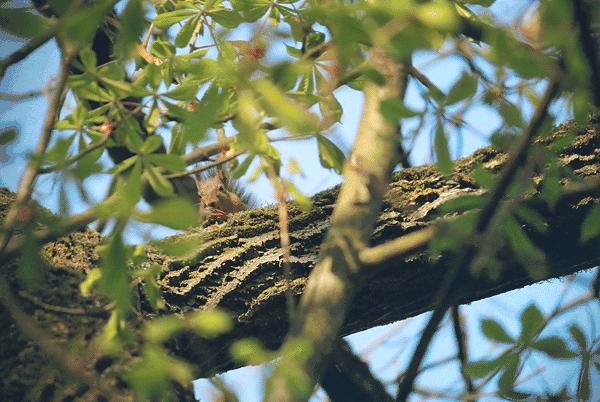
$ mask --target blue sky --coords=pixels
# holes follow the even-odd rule
[[[518,313],[530,303],[534,303],[547,313],[554,308],[566,285],[565,281],[554,280],[474,303],[462,309],[466,314],[470,356],[476,359],[495,354],[491,344],[482,337],[478,321],[483,317],[497,317],[512,331],[518,331]],[[0,154],[0,185],[15,190],[27,156],[36,143],[46,105],[46,99],[42,96],[15,103],[0,100],[0,127],[15,125],[21,130],[18,141],[7,150],[7,155]],[[390,338],[368,356],[371,366],[383,379],[389,379],[407,362],[419,332],[427,319],[427,314],[403,322],[375,328],[347,338],[357,352],[364,351],[370,344],[388,334]],[[49,77],[56,76],[58,60],[56,46],[51,42],[38,50],[23,62],[11,68],[0,85],[0,93],[20,93],[44,89]],[[306,175],[293,179],[305,194],[312,194],[338,183],[341,179],[336,174],[322,169],[318,161],[315,140],[276,144],[286,161],[293,157],[299,161]],[[362,99],[360,93],[348,88],[342,88],[335,92],[344,110],[344,116],[340,124],[334,127],[334,137],[346,150],[351,146],[360,114]],[[239,369],[223,377],[236,391],[242,402],[260,401],[265,366]],[[577,365],[571,360],[549,365],[547,359],[537,357],[537,365],[546,367],[542,375],[535,377],[526,384],[529,389],[542,389],[559,387],[573,378]],[[464,67],[456,58],[446,58],[423,68],[423,72],[442,89],[448,89],[457,78]],[[547,331],[563,332],[569,322],[577,322],[597,337],[600,332],[599,309],[596,305],[581,308],[559,322]],[[455,364],[450,364],[426,373],[419,378],[419,383],[440,386],[459,384],[460,378]],[[428,356],[430,361],[454,353],[455,345],[451,329],[447,324],[437,336]],[[484,133],[489,133],[499,126],[499,118],[484,107],[477,107],[467,117],[470,123]],[[57,188],[51,177],[44,177],[37,183],[34,197],[53,210],[58,211]],[[452,136],[451,145],[454,156],[467,155],[487,143],[486,138],[466,132],[461,140],[460,154],[456,135]],[[527,2],[523,1],[498,0],[493,9],[494,15],[505,22],[511,22]],[[412,162],[416,165],[431,162],[430,134],[425,133],[419,137],[412,155]],[[128,235],[129,243],[138,243],[150,237],[161,237],[170,231],[141,226],[132,227]],[[261,204],[273,203],[271,186],[264,178],[248,185]],[[593,273],[589,272],[577,276],[567,295],[567,299],[576,297],[584,292]],[[18,48],[19,42],[0,33],[0,58]],[[98,199],[105,193],[108,180],[106,176],[92,179],[87,182]],[[412,83],[408,90],[407,103],[419,107],[416,85]],[[418,53],[413,60],[417,67],[425,64],[433,55],[429,53]],[[87,208],[74,194],[70,206],[73,213]],[[202,382],[198,387],[199,393],[206,398],[209,388]],[[596,376],[595,397],[600,396],[600,378]],[[527,369],[535,372],[536,366]],[[399,351],[404,352],[394,360]],[[381,368],[389,363],[388,369]]]

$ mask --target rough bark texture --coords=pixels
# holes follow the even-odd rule
[[[284,291],[289,288],[296,296],[300,294],[317,256],[337,194],[337,187],[315,195],[313,208],[307,212],[290,205],[290,232],[292,248],[292,280],[286,280],[283,274],[279,244],[276,207],[266,207],[238,213],[222,224],[196,229],[175,237],[171,241],[197,239],[198,248],[185,258],[170,258],[151,246],[146,247],[151,261],[162,265],[159,281],[167,306],[167,313],[182,313],[219,306],[231,312],[236,324],[230,335],[209,341],[190,334],[183,334],[169,344],[171,351],[196,365],[198,377],[233,369],[238,365],[229,358],[228,349],[233,340],[250,336],[258,338],[268,347],[275,348],[280,344],[288,328],[287,324]],[[96,297],[84,298],[79,294],[78,285],[85,273],[98,263],[97,247],[102,241],[102,237],[91,229],[69,235],[45,246],[43,255],[49,266],[43,283],[35,290],[19,289],[12,262],[2,262],[2,272],[9,274],[15,293],[20,295],[23,308],[61,344],[84,349],[99,332],[106,320],[102,314],[67,314],[54,311],[44,304],[85,309],[98,309],[106,302]],[[600,259],[600,238],[581,246],[578,240],[581,221],[596,199],[588,196],[582,199],[559,202],[553,210],[532,196],[531,206],[547,218],[548,230],[543,234],[526,227],[533,241],[547,254],[548,272],[536,279],[530,277],[526,268],[509,251],[498,253],[506,269],[497,281],[479,277],[465,277],[459,290],[461,302],[466,303],[527,285],[543,279],[561,276],[594,266]],[[489,147],[456,162],[453,176],[445,178],[431,165],[403,170],[395,175],[372,238],[372,244],[379,244],[428,225],[434,220],[448,218],[439,214],[439,207],[447,201],[461,195],[483,193],[469,174],[478,164],[496,173],[502,166],[507,156]],[[342,330],[344,335],[410,317],[432,309],[432,299],[444,274],[443,264],[432,264],[429,254],[421,252],[408,258],[392,260],[373,268],[373,275],[365,278]],[[0,311],[0,394],[8,400],[46,400],[68,396],[86,399],[87,388],[71,384],[54,368],[33,343],[22,336],[16,325],[5,311]],[[562,152],[560,160],[580,177],[594,176],[600,172],[600,134],[596,118],[587,127],[577,128],[571,122],[558,127],[553,135],[540,140],[546,143],[567,130],[578,132],[575,141]],[[87,370],[101,372],[115,385],[124,387],[122,367],[135,359],[141,340],[118,359],[94,355]],[[138,324],[156,315],[142,301]],[[0,212],[3,216],[12,197],[8,191],[1,191]]]

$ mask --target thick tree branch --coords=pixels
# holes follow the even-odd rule
[[[232,333],[209,341],[187,332],[168,345],[172,352],[195,365],[200,375],[206,376],[240,366],[229,355],[229,347],[235,340],[250,336],[260,339],[267,347],[276,348],[281,344],[288,328],[284,294],[288,289],[297,297],[302,293],[309,273],[315,265],[319,247],[329,225],[329,219],[337,194],[337,188],[315,195],[312,211],[304,212],[290,203],[291,281],[284,277],[281,264],[276,207],[254,209],[234,215],[226,223],[193,230],[163,241],[171,243],[192,242],[199,245],[184,255],[167,257],[154,246],[146,248],[151,261],[163,266],[158,282],[167,304],[167,312],[184,313],[218,306],[230,311],[235,323]],[[548,269],[544,276],[532,278],[523,264],[507,249],[499,253],[505,270],[497,280],[465,273],[455,290],[457,303],[466,303],[525,286],[540,280],[566,275],[600,263],[600,238],[584,244],[579,243],[580,224],[600,195],[597,174],[600,169],[600,135],[597,118],[584,127],[567,123],[555,129],[553,134],[536,140],[541,144],[548,144],[566,132],[577,133],[576,139],[560,153],[560,164],[570,168],[588,184],[566,185],[564,194],[552,209],[537,196],[526,200],[527,205],[547,219],[548,231],[541,233],[523,223],[531,239],[547,255]],[[423,251],[427,242],[408,251],[386,254],[386,258],[371,258],[372,265],[365,270],[362,288],[358,291],[339,332],[344,335],[407,318],[431,310],[439,287],[449,266],[444,258],[433,258]],[[431,227],[432,223],[446,221],[454,216],[440,212],[440,207],[446,202],[462,195],[481,195],[485,193],[471,177],[472,170],[478,166],[497,173],[507,161],[506,154],[485,147],[472,156],[457,161],[453,175],[444,178],[432,165],[406,169],[394,176],[370,241],[371,248],[361,252],[366,253],[393,239]],[[103,240],[95,231],[71,232],[71,234],[45,246],[43,254],[49,266],[44,283],[53,284],[45,291],[35,291],[36,298],[45,303],[73,308],[90,309],[101,308],[107,301],[96,297],[82,298],[78,289],[84,273],[98,265],[97,247]],[[0,393],[7,395],[30,388],[42,380],[36,373],[46,365],[31,343],[20,338],[19,333],[4,314],[0,314],[0,336],[7,348],[0,351],[2,378]],[[52,313],[23,299],[24,310],[52,332],[66,326],[68,337],[79,344],[86,344],[104,327],[105,318]],[[119,368],[127,364],[130,354],[126,353],[117,360],[98,357],[97,363],[105,376],[119,376]],[[0,216],[4,216],[15,196],[3,190],[0,194]],[[141,295],[142,317],[149,319],[155,315],[145,304]],[[4,260],[1,268],[12,276],[13,271]],[[14,282],[16,294],[19,286]]]

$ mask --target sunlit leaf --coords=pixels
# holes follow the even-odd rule
[[[183,230],[193,226],[197,225],[199,221],[198,208],[191,204],[191,202],[181,197],[171,197],[155,204],[149,212],[138,212],[135,218],[141,221],[160,224],[171,228]]]
[[[182,48],[193,42],[194,38],[194,34],[196,31],[197,26],[199,22],[199,16],[194,16],[196,17],[191,18],[185,22],[183,26],[178,32],[175,38],[174,43],[178,48]]]
[[[303,210],[309,210],[312,206],[312,200],[308,197],[303,194],[292,182],[286,180],[286,189],[288,193],[292,195],[294,199]]]
[[[120,27],[115,45],[115,49],[117,53],[125,57],[129,57],[138,43],[139,36],[141,35],[146,25],[146,22],[144,14],[144,2],[141,0],[129,0],[125,8],[120,16]]]
[[[142,146],[139,149],[139,153],[143,155],[149,154],[154,152],[160,148],[163,144],[162,137],[158,135],[152,135],[154,136],[149,136],[144,142]]]
[[[10,8],[0,7],[0,30],[20,38],[27,39],[33,38],[43,34],[48,27],[47,20],[39,15],[35,14],[28,8]]]
[[[190,17],[199,13],[199,10],[184,9],[180,9],[169,12],[163,13],[158,15],[154,18],[153,23],[156,27],[161,29],[165,29],[176,23],[184,20]]]
[[[198,312],[189,317],[189,326],[201,336],[207,338],[214,338],[230,331],[233,327],[233,320],[228,314],[223,311],[216,309],[211,309]]]

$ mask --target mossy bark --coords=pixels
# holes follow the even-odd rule
[[[289,289],[296,298],[302,293],[307,277],[315,263],[337,195],[337,187],[315,195],[311,211],[304,211],[290,204],[291,278],[285,278],[278,235],[277,210],[274,206],[249,210],[233,215],[227,222],[204,228],[199,227],[174,237],[172,241],[196,240],[199,246],[185,258],[171,258],[151,245],[146,247],[150,260],[163,268],[158,281],[166,303],[166,313],[184,313],[218,306],[231,312],[236,326],[228,335],[210,340],[184,333],[167,345],[172,352],[193,364],[199,377],[229,370],[238,366],[228,355],[231,342],[244,337],[256,337],[271,349],[280,345],[288,329],[284,293]],[[135,359],[143,343],[141,331],[135,334],[134,343],[120,359],[108,358],[91,350],[92,340],[99,334],[108,317],[100,312],[107,302],[99,297],[82,297],[78,287],[86,272],[98,264],[97,248],[103,238],[90,228],[69,235],[43,247],[43,258],[47,265],[43,280],[35,290],[21,288],[15,274],[14,262],[3,260],[1,270],[7,276],[22,308],[44,328],[47,336],[67,349],[91,353],[90,364],[80,369],[106,377],[107,382],[121,389],[126,388],[124,370]],[[564,276],[595,265],[600,261],[600,239],[594,239],[583,245],[579,242],[580,225],[589,208],[597,202],[596,193],[583,196],[562,198],[553,209],[534,195],[526,202],[547,220],[547,229],[543,234],[523,224],[531,238],[547,257],[547,271],[534,279],[530,276],[528,268],[508,250],[497,253],[504,267],[502,275],[497,279],[469,276],[463,278],[459,291],[461,303],[467,303],[550,278]],[[465,194],[484,194],[470,174],[478,165],[497,173],[505,163],[506,154],[485,147],[469,157],[456,162],[453,176],[443,177],[432,164],[395,173],[371,240],[372,244],[378,244],[424,227],[437,220],[451,218],[440,212],[439,207],[449,200]],[[407,258],[393,259],[373,268],[371,274],[366,275],[342,328],[343,335],[414,316],[432,308],[432,300],[444,275],[444,264],[437,264],[439,258],[422,251]],[[67,377],[40,350],[35,343],[22,335],[14,321],[5,310],[0,310],[0,393],[5,400],[91,399],[88,388]],[[563,124],[538,142],[546,144],[566,131],[577,132],[577,138],[560,154],[560,162],[583,178],[597,175],[600,171],[600,133],[597,119],[592,119],[586,127],[577,127],[572,123]],[[134,329],[158,314],[146,307],[142,297]],[[0,215],[13,197],[3,190],[0,194]],[[181,398],[192,398],[190,388],[181,390]],[[52,306],[67,307],[74,310],[70,313]]]

